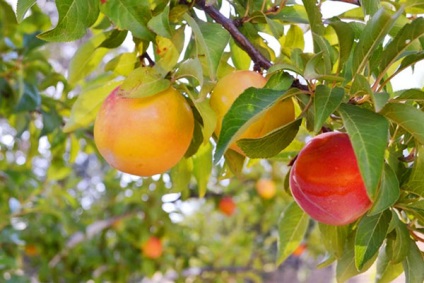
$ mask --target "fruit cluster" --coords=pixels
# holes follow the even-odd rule
[[[103,103],[95,121],[94,136],[98,150],[110,165],[123,172],[141,176],[150,176],[168,171],[181,160],[189,147],[193,137],[194,125],[193,112],[185,98],[174,88],[170,88],[155,95],[142,98],[128,98],[120,94],[120,88],[115,89]],[[331,132],[317,135],[301,150],[291,170],[290,177],[290,187],[294,198],[304,211],[317,221],[332,225],[345,225],[353,222],[366,212],[371,206],[349,137],[346,133]],[[250,87],[263,88],[267,81],[262,75],[251,71],[235,71],[219,80],[211,94],[210,105],[217,115],[216,136],[219,137],[224,116],[238,96]],[[295,119],[294,102],[289,98],[278,102],[247,127],[237,138],[259,138]],[[257,183],[256,188],[260,196],[266,199],[272,198],[276,192],[275,184],[270,180],[263,179]],[[231,199],[223,198],[218,206],[225,215],[231,215],[234,211],[235,206]],[[246,155],[235,142],[229,147],[240,154]]]

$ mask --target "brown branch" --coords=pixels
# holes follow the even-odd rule
[[[236,25],[232,21],[221,14],[215,7],[206,5],[205,0],[196,0],[196,6],[203,10],[207,14],[218,23],[222,25],[231,35],[241,48],[246,51],[253,61],[255,65],[255,69],[261,68],[265,69],[269,69],[272,65],[270,61],[263,56],[244,35],[237,29]]]
[[[144,61],[145,60],[147,60],[148,63],[147,66],[154,66],[155,64],[155,63],[151,58],[147,52],[144,52],[143,54],[139,56],[139,59],[142,65],[145,66],[146,66],[146,65]]]
[[[335,1],[348,3],[353,4],[359,6],[361,6],[361,4],[359,0],[329,0],[331,1]]]

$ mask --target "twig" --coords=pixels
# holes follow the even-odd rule
[[[142,65],[146,65],[144,61],[145,60],[147,60],[148,64],[148,66],[154,66],[155,64],[155,63],[151,58],[147,52],[144,52],[143,54],[139,56],[139,59]]]
[[[361,6],[361,4],[359,0],[329,0],[331,1],[335,1],[348,3],[353,4],[359,6]]]
[[[242,49],[246,51],[253,61],[255,65],[255,68],[259,68],[268,69],[272,66],[271,62],[262,55],[244,35],[239,31],[234,23],[219,12],[215,7],[206,5],[205,0],[199,0],[196,2],[196,6],[203,10],[213,19],[220,24],[229,32],[236,42],[240,45]]]

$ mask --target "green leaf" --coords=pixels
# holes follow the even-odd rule
[[[278,249],[277,264],[279,265],[287,259],[295,250],[299,245],[303,239],[308,227],[309,219],[308,215],[298,206],[296,202],[292,202],[285,210],[281,216],[279,220],[278,227],[279,236],[278,245]]]
[[[277,71],[279,72],[274,72],[268,76],[267,81],[264,87],[266,89],[270,89],[274,90],[285,91],[289,88],[287,86],[288,82],[287,79],[291,77],[287,74],[288,73],[281,71]],[[290,91],[292,91],[291,95],[295,95],[300,91],[297,89],[293,89]]]
[[[114,24],[118,29],[130,31],[135,37],[144,40],[153,40],[154,36],[152,32],[147,28],[148,21],[152,18],[152,14],[150,8],[150,1],[128,0],[117,0],[115,1],[107,1],[101,5],[100,9]]]
[[[306,64],[303,76],[306,80],[312,80],[322,78],[322,76],[328,74],[325,67],[326,65],[325,61],[328,59],[324,58],[327,56],[321,52],[316,54],[315,54]]]
[[[212,170],[212,164],[213,166],[212,157],[212,144],[208,143],[201,146],[197,152],[193,157],[193,174],[197,181],[198,189],[199,193],[199,197],[203,197],[206,193],[209,180]]]
[[[338,107],[342,101],[344,94],[344,89],[339,87],[331,88],[327,86],[323,85],[317,85],[314,98],[314,110],[315,114],[314,127],[314,132],[317,133],[321,130],[322,126],[327,119]]]
[[[273,20],[265,15],[264,14],[265,21],[266,19],[267,26],[270,29],[273,36],[278,39],[284,35],[284,25],[282,24],[278,21]]]
[[[156,49],[159,56],[159,61],[158,59],[154,67],[159,70],[163,76],[164,76],[174,68],[178,61],[180,55],[178,50],[173,41],[173,40],[160,36],[156,36]]]
[[[80,46],[72,58],[69,66],[68,75],[68,82],[72,85],[76,84],[82,79],[83,79],[91,72],[96,68],[97,68],[107,51],[107,49],[103,48],[98,48],[107,37],[109,33],[99,33]]]
[[[72,167],[66,165],[65,160],[62,158],[56,158],[51,161],[51,163],[48,168],[46,178],[53,181],[60,180],[61,180],[67,177],[72,171]]]
[[[120,88],[119,94],[125,97],[132,98],[138,98],[151,96],[156,94],[169,88],[171,84],[170,80],[165,79],[154,69],[150,67],[139,67],[131,72],[128,77],[123,82]]]
[[[422,61],[424,58],[424,52],[422,51],[421,51],[407,56],[403,59],[399,67],[396,71],[396,72],[400,72],[400,71],[405,69],[411,66],[413,66],[418,62]]]
[[[398,199],[400,195],[400,191],[399,182],[397,178],[396,174],[391,167],[387,164],[385,164],[383,170],[383,174],[381,180],[380,186],[375,199],[373,206],[368,213],[369,215],[373,215],[381,212],[385,210],[395,204]]]
[[[263,113],[275,104],[279,100],[286,96],[287,93],[285,91],[269,89],[264,89],[248,88],[236,99],[227,113],[224,117],[221,131],[214,157],[215,161],[219,161],[230,144],[237,138],[237,134],[239,134],[250,125],[248,121],[253,122],[254,118]],[[286,73],[279,84],[287,89],[289,89],[294,79]]]
[[[337,35],[339,44],[339,61],[338,70],[340,71],[343,67],[345,63],[348,59],[352,49],[354,41],[354,33],[352,27],[347,23],[339,21],[334,21],[329,24],[335,31]]]
[[[394,214],[394,218],[396,237],[394,240],[388,241],[387,249],[387,253],[389,256],[392,263],[401,263],[406,257],[408,255],[410,246],[409,245],[410,236],[409,231],[405,223],[399,220],[396,214]]]
[[[30,8],[35,4],[36,4],[36,0],[18,0],[17,4],[16,15],[18,23],[21,23],[23,20],[25,15]]]
[[[403,266],[405,274],[406,279],[405,283],[420,283],[424,282],[424,261],[423,256],[420,250],[412,239],[410,239],[409,244],[410,245],[409,252],[406,258],[403,262]]]
[[[170,39],[172,37],[171,30],[169,23],[169,6],[166,6],[164,10],[162,12],[155,16],[151,18],[147,25],[150,30],[151,30],[158,35],[165,37]]]
[[[403,267],[401,263],[396,264],[392,262],[386,252],[386,249],[382,249],[378,257],[377,262],[377,266],[376,283],[391,283],[395,279],[401,274],[403,273]]]
[[[297,67],[299,66],[289,64],[281,63],[277,63],[270,67],[270,68],[268,71],[269,74],[271,74],[278,71],[283,70],[287,70],[295,72],[296,74],[303,75],[303,74],[302,70]]]
[[[75,102],[72,107],[70,116],[63,129],[64,133],[68,133],[87,126],[94,121],[98,111],[101,105],[105,99],[121,82],[111,81],[105,83],[101,82],[83,90],[78,96]]]
[[[408,90],[403,90],[395,93],[395,97],[394,100],[403,101],[407,100],[418,101],[424,101],[424,91],[422,91],[418,89],[406,89]]]
[[[411,105],[407,104],[399,103],[389,103],[379,112],[383,115],[392,121],[400,125],[404,129],[410,133],[419,143],[424,144],[424,112]]]
[[[314,40],[314,53],[318,53],[323,50],[317,44],[315,40],[315,37],[323,36],[325,31],[325,28],[323,24],[321,11],[320,8],[315,0],[302,0],[303,3],[305,7],[308,17],[310,26]]]
[[[204,140],[202,131],[202,127],[201,122],[197,119],[195,119],[194,124],[194,130],[193,137],[190,144],[188,149],[187,150],[184,155],[185,159],[191,157],[198,152],[199,148],[202,144],[202,143],[206,144],[210,141],[208,140]]]
[[[41,104],[41,97],[39,92],[35,85],[27,83],[24,83],[24,88],[23,93],[19,101],[15,107],[14,110],[15,112],[28,111],[33,111],[37,109]]]
[[[115,29],[107,37],[98,47],[100,48],[102,47],[111,49],[116,48],[122,45],[122,44],[126,38],[128,33],[128,31],[123,31]]]
[[[138,59],[135,53],[127,53],[129,52],[120,54],[116,57],[109,61],[105,66],[105,71],[113,71],[115,74],[120,75],[127,77],[129,76],[129,75],[134,69],[138,61]]]
[[[374,262],[378,255],[376,254],[374,258],[370,259],[364,266],[361,270],[358,270],[355,265],[355,253],[354,255],[355,249],[354,242],[355,238],[352,236],[350,236],[347,241],[342,257],[337,261],[336,274],[337,282],[344,282],[352,277],[364,272],[370,268]]]
[[[350,95],[353,96],[371,95],[373,92],[370,86],[370,84],[367,78],[360,74],[356,74],[350,90]]]
[[[182,158],[178,164],[172,168],[171,167],[170,175],[172,183],[172,187],[170,193],[182,193],[183,196],[186,196],[188,193],[190,181],[192,176],[193,164],[192,159]]]
[[[35,32],[31,34],[24,34],[23,39],[23,54],[26,55],[31,51],[37,48],[46,44],[46,42],[42,40],[41,40],[36,36],[40,33],[39,32]]]
[[[230,41],[231,58],[237,70],[249,70],[251,63],[251,59],[249,55],[241,48],[237,44],[231,36]]]
[[[246,158],[242,155],[235,151],[231,149],[230,149],[225,152],[224,158],[225,156],[225,163],[231,172],[233,174],[240,177],[243,172],[244,163]]]
[[[80,38],[84,36],[87,28],[94,24],[98,17],[99,13],[99,0],[93,0],[79,1],[71,0],[55,0],[59,15],[59,20],[55,28],[39,35],[39,38],[48,41],[72,41]],[[112,0],[107,2],[113,2]]]
[[[204,81],[203,72],[202,68],[201,63],[197,57],[195,58],[190,58],[180,63],[178,68],[174,75],[174,79],[178,79],[186,77],[192,77],[196,79],[199,83],[200,86],[202,86]]]
[[[403,187],[403,189],[407,191],[412,192],[424,198],[424,173],[423,175],[424,169],[424,145],[418,145],[416,151],[417,149],[417,154],[414,156],[416,157],[411,174],[407,182]]]
[[[61,117],[53,107],[50,108],[44,107],[41,111],[42,114],[43,128],[40,134],[40,136],[47,135],[51,133],[55,130],[61,127],[63,122]]]
[[[186,88],[182,91],[187,93],[201,117],[202,123],[203,143],[208,143],[214,132],[216,127],[217,121],[217,116],[215,112],[210,105],[209,100],[205,99],[198,98],[193,95],[193,92]],[[198,60],[196,59],[188,59],[191,60]],[[202,88],[205,89],[206,87]]]
[[[365,15],[374,15],[381,7],[380,0],[366,1],[368,0],[364,0],[360,1],[362,9],[363,9]]]
[[[268,42],[262,37],[260,35],[258,30],[257,25],[254,24],[249,22],[245,22],[244,24],[239,27],[240,32],[246,36],[246,37],[261,54],[267,59],[271,61],[275,61],[275,54],[274,50],[270,47]]]
[[[405,9],[407,13],[409,13],[422,14],[424,11],[424,3],[420,0],[401,0],[400,3],[401,4],[405,5],[406,8]]]
[[[291,53],[291,50],[298,48],[298,49],[303,50],[304,50],[305,44],[304,32],[303,31],[298,25],[292,24],[294,25],[290,25],[290,27],[286,35],[280,38],[279,41],[282,47],[282,52],[283,52],[289,57]]]
[[[401,9],[396,13],[392,15],[384,9],[381,9],[373,15],[370,21],[366,24],[365,28],[362,33],[358,43],[353,52],[353,56],[351,73],[354,75],[363,71],[374,51],[377,47],[382,42],[392,26],[395,22],[398,17],[402,14],[403,10]]]
[[[313,38],[314,42],[320,51],[318,51],[322,54],[323,58],[322,57],[323,63],[321,75],[322,74],[328,75],[331,74],[332,69],[332,65],[331,58],[332,52],[331,48],[332,48],[327,40],[324,36],[319,35],[315,35]]]
[[[381,92],[377,93],[371,92],[371,96],[374,103],[374,108],[376,112],[380,112],[384,107],[386,105],[390,98],[390,95],[386,92]]]
[[[360,220],[356,234],[355,243],[355,265],[359,271],[362,269],[366,263],[376,255],[386,236],[392,215],[390,211],[386,209],[386,211],[380,214],[369,216],[365,216]]]
[[[4,40],[7,45],[13,45],[13,43],[9,40],[11,39],[3,40],[3,36],[4,37],[10,36],[8,37],[16,36],[16,29],[18,25],[14,11],[8,2],[2,1],[0,1],[0,35],[2,39],[1,41],[3,46],[3,42]]]
[[[229,33],[218,24],[201,22],[197,22],[191,17],[185,13],[184,18],[192,29],[195,36],[196,42],[198,46],[198,52],[206,57],[208,72],[210,79],[214,81],[216,78],[216,74],[221,57],[228,42],[230,37]]]
[[[424,29],[422,28],[424,25],[424,18],[417,18],[410,23],[406,25],[400,30],[396,36],[386,47],[381,55],[381,60],[379,65],[380,71],[384,74],[387,70],[394,62],[398,60],[405,50],[414,43],[421,37],[424,35]]]
[[[280,12],[276,14],[270,15],[268,16],[272,19],[278,19],[284,22],[293,23],[309,24],[308,15],[308,14],[305,9],[305,5],[294,4],[296,5],[288,5],[283,8]]]
[[[345,225],[343,226],[339,226],[327,225],[319,222],[319,229],[322,241],[326,249],[330,254],[339,259],[342,257],[345,245],[348,237],[349,231],[349,226]]]
[[[368,110],[359,107],[346,104],[341,104],[339,110],[352,143],[353,148],[358,162],[359,168],[369,195],[372,200],[375,200],[377,187],[383,170],[385,149],[387,144],[389,124],[387,120],[382,116]]]
[[[413,214],[416,218],[417,219],[423,222],[424,222],[424,200],[419,200],[408,204],[403,208]]]
[[[292,122],[285,125],[275,130],[263,137],[254,139],[242,139],[237,142],[237,144],[248,157],[253,158],[269,158],[275,156],[290,144],[296,136],[302,121],[302,119],[297,119]]]

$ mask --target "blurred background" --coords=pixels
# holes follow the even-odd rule
[[[207,169],[197,165],[212,160],[210,154],[201,154],[192,161],[182,162],[169,173],[146,178],[120,173],[108,166],[99,156],[94,144],[91,127],[66,134],[61,130],[81,89],[71,88],[67,81],[69,63],[77,49],[86,39],[64,44],[47,44],[36,38],[37,32],[49,29],[58,19],[54,1],[39,0],[23,23],[19,24],[11,17],[17,2],[0,0],[0,255],[0,282],[315,282],[333,282],[336,267],[330,264],[319,269],[317,265],[325,260],[324,248],[318,238],[319,231],[314,221],[310,223],[305,240],[283,265],[276,264],[279,229],[285,225],[278,220],[291,199],[287,190],[286,177],[289,163],[308,137],[306,131],[281,154],[269,160],[250,160],[235,174],[222,165]],[[410,69],[401,74],[393,83],[394,89],[421,87],[424,80],[422,63],[414,72]],[[113,55],[133,49],[132,39],[128,37],[124,45],[104,57],[100,68],[93,71],[90,76],[99,77],[99,83],[107,81],[107,66]],[[159,238],[161,251],[159,257],[149,256],[145,246],[151,237]],[[328,17],[338,9],[348,9],[350,5],[335,2],[322,7]],[[371,269],[367,273],[352,279],[348,282],[370,282],[375,270]],[[208,189],[204,198],[198,198],[198,191]],[[181,176],[190,169],[195,173]],[[305,45],[306,50],[312,46],[310,42]],[[224,5],[222,12],[229,14]]]

